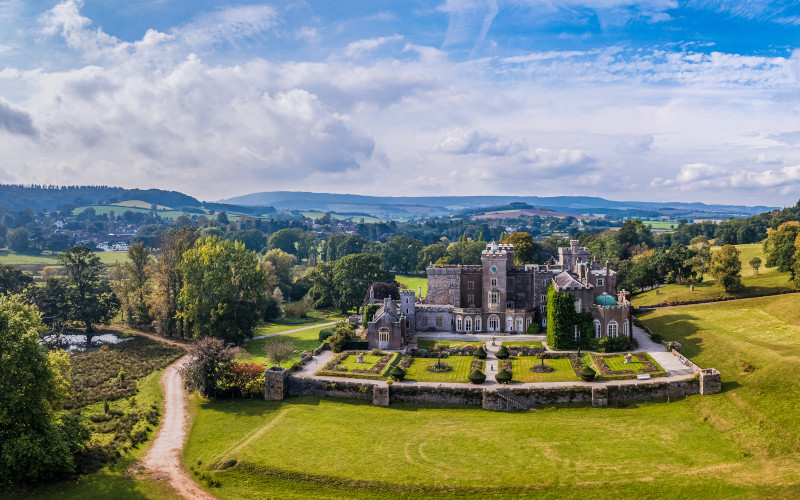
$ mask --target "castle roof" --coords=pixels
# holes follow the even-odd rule
[[[604,292],[604,293],[596,297],[594,303],[600,306],[617,306],[618,304],[614,297]]]
[[[565,271],[555,276],[554,280],[557,286],[561,289],[586,289],[587,287],[582,283],[573,278],[569,272]]]

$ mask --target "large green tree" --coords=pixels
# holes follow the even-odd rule
[[[426,269],[429,264],[433,264],[446,258],[447,246],[441,243],[436,243],[423,247],[418,253],[417,258],[418,262],[417,266],[417,270],[422,271]]]
[[[654,247],[654,239],[651,229],[643,223],[642,219],[631,219],[624,222],[617,234],[617,238],[621,246],[626,257],[630,257],[639,251]]]
[[[178,297],[178,316],[186,322],[187,332],[194,338],[213,337],[240,344],[245,338],[251,338],[256,325],[263,317],[266,304],[267,284],[267,275],[261,265],[255,252],[248,251],[243,244],[213,236],[197,241],[193,248],[184,252],[179,268],[183,276],[183,284]]]
[[[147,297],[149,286],[149,277],[147,272],[150,261],[150,251],[142,242],[135,242],[129,248],[127,252],[128,260],[124,265],[126,277],[130,281],[132,290],[134,295],[133,314],[133,318],[135,323],[140,325],[150,323],[150,318],[147,303]]]
[[[345,312],[358,307],[362,304],[364,296],[369,286],[375,282],[394,282],[394,276],[382,270],[381,259],[377,256],[369,254],[354,254],[343,257],[332,264],[322,264],[316,267],[309,275],[309,279],[312,285],[309,291],[309,296],[317,307],[333,305]]]
[[[270,236],[267,243],[267,248],[270,250],[278,248],[288,253],[294,255],[299,259],[306,259],[313,255],[315,258],[317,253],[317,243],[316,238],[313,233],[297,228],[289,228],[277,231]]]
[[[766,258],[765,267],[777,267],[780,272],[791,272],[791,278],[793,281],[797,277],[795,266],[797,251],[796,241],[800,235],[800,222],[796,221],[788,221],[783,223],[775,229],[768,230],[768,236],[763,245],[764,253]]]
[[[535,263],[538,246],[534,241],[532,236],[526,232],[515,232],[502,240],[501,243],[512,244],[514,245],[514,261],[516,265],[520,265]]]
[[[17,253],[24,253],[28,251],[30,245],[29,234],[24,227],[18,227],[9,232],[6,238],[7,245],[10,250]]]
[[[741,279],[741,262],[739,257],[740,253],[736,247],[732,245],[724,245],[721,249],[713,254],[710,269],[710,273],[719,285],[723,286],[726,291],[731,292],[735,292],[741,290],[743,286]]]
[[[270,283],[270,290],[274,290],[275,286],[279,286],[285,300],[292,300],[292,287],[294,280],[294,267],[297,262],[297,257],[280,249],[276,248],[267,252],[263,257],[263,261],[269,264],[266,268],[268,274],[274,277],[274,281]]]
[[[401,273],[407,273],[416,269],[418,261],[418,253],[423,247],[422,241],[406,236],[402,235],[393,237],[386,241],[380,248],[380,253],[384,269],[397,271]]]
[[[69,307],[71,320],[79,322],[84,326],[87,338],[87,344],[91,344],[91,337],[94,332],[93,323],[107,323],[117,314],[119,307],[119,301],[106,280],[101,277],[103,266],[98,256],[90,248],[83,246],[76,246],[65,251],[59,255],[58,260],[65,268],[67,300]]]
[[[0,295],[0,396],[0,484],[11,482],[36,482],[55,479],[75,472],[74,454],[90,439],[88,429],[79,422],[77,417],[62,411],[62,402],[69,388],[68,376],[69,360],[67,354],[49,353],[39,344],[39,337],[44,328],[35,307],[27,304],[18,296]]]
[[[151,292],[148,298],[149,312],[153,320],[153,324],[157,332],[166,336],[179,335],[182,339],[185,334],[184,322],[177,314],[177,301],[183,281],[183,275],[179,265],[182,259],[183,253],[193,246],[198,237],[197,231],[191,227],[184,227],[171,230],[161,237],[158,258],[148,266],[148,273],[152,282]]]
[[[1,264],[0,267],[0,293],[17,294],[22,293],[27,287],[33,283],[33,278],[29,275],[22,271],[17,269],[10,265]]]

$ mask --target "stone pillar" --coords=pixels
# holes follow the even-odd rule
[[[598,408],[604,408],[608,406],[608,387],[604,386],[592,386],[592,406]]]
[[[390,404],[390,385],[373,385],[373,405],[383,407],[388,407]]]
[[[487,390],[483,390],[482,399],[482,409],[486,410],[499,411],[499,403],[497,395],[494,391]]]
[[[721,392],[721,373],[714,369],[703,369],[700,373],[700,395],[706,395],[715,394]]]
[[[271,401],[284,399],[288,392],[288,381],[289,371],[279,366],[274,366],[269,368],[265,372],[265,381],[264,394],[265,400]]]

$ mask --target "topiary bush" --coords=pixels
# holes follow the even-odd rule
[[[391,378],[397,381],[401,381],[405,377],[406,373],[407,372],[398,366],[394,366],[390,371],[389,374]]]
[[[471,383],[476,384],[482,384],[486,379],[486,375],[482,372],[478,370],[475,370],[470,373],[468,377]]]
[[[501,345],[501,346],[496,355],[497,359],[508,359],[510,355],[510,354],[508,350],[505,345]]]
[[[320,342],[324,342],[331,336],[335,333],[335,327],[331,326],[320,330],[318,337]]]
[[[588,366],[584,366],[584,367],[580,372],[580,376],[582,380],[586,382],[590,382],[594,380],[596,373],[592,368]]]
[[[498,383],[505,384],[510,383],[513,377],[512,373],[506,370],[502,370],[496,374],[495,378]]]
[[[487,355],[487,354],[483,346],[481,346],[476,350],[474,355],[480,359],[486,359]]]
[[[538,335],[540,332],[540,326],[536,323],[531,323],[528,327],[526,333],[529,334],[534,335]]]

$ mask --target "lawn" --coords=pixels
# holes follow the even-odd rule
[[[477,347],[481,345],[485,345],[485,342],[481,341],[466,342],[462,341],[445,341],[423,340],[418,340],[418,349],[432,350],[437,345],[443,345],[449,347],[456,347],[461,348],[469,346],[473,346]]]
[[[601,355],[592,357],[594,368],[597,373],[597,380],[611,380],[634,379],[637,375],[649,373],[652,378],[666,376],[666,371],[651,357],[646,353],[637,353],[645,356],[648,362],[652,363],[659,370],[656,372],[648,372],[643,362],[635,356],[632,356],[630,363],[626,364],[624,354],[609,356]],[[616,374],[602,375],[599,366],[600,363],[604,363],[612,372],[631,371],[634,373],[628,374]]]
[[[222,457],[235,448],[236,467],[210,473],[223,484],[212,492],[223,499],[260,497],[301,498],[312,496],[330,498],[440,498],[444,495],[462,498],[735,498],[800,498],[800,427],[797,420],[800,413],[800,295],[783,295],[736,302],[707,304],[648,312],[641,316],[647,326],[667,339],[682,342],[684,353],[701,366],[719,368],[723,375],[723,393],[711,396],[693,396],[669,402],[641,402],[599,410],[586,407],[539,408],[535,413],[501,413],[450,407],[440,408],[398,404],[383,409],[357,401],[302,397],[279,402],[249,401],[193,401],[198,414],[184,455],[187,464],[202,462],[202,469],[211,471]]]
[[[362,352],[363,356],[363,363],[359,363],[356,354],[349,354],[345,353],[336,356],[344,356],[339,362],[339,366],[346,370],[339,370],[327,369],[328,364],[316,372],[315,375],[322,376],[326,376],[352,378],[358,378],[376,380],[387,378],[388,372],[399,355],[398,353],[385,353],[379,356],[373,355],[368,352]],[[372,373],[355,372],[354,370],[370,371],[374,368],[380,371]],[[382,366],[377,366],[382,358],[385,364]],[[332,365],[337,358],[335,357],[328,363]]]
[[[441,360],[454,368],[451,372],[435,373],[427,371],[427,367],[436,364],[438,358],[415,358],[408,370],[405,378],[406,380],[422,382],[459,382],[464,383],[469,382],[468,376],[471,371],[471,367],[472,363],[475,358],[471,356],[450,356]]]
[[[396,275],[395,280],[401,284],[401,288],[414,291],[417,296],[418,287],[422,286],[422,295],[427,296],[428,285],[426,277],[415,276],[401,275]]]
[[[523,342],[517,341],[518,342],[510,341],[503,341],[500,345],[504,345],[508,348],[516,346],[516,347],[520,347],[539,348],[543,347],[542,341],[521,341]]]
[[[632,304],[637,307],[667,304],[680,304],[732,298],[742,298],[772,295],[795,289],[789,279],[789,273],[779,273],[776,268],[767,268],[762,265],[757,276],[749,263],[750,259],[757,256],[766,261],[761,244],[749,244],[747,245],[736,245],[740,252],[740,260],[742,264],[742,281],[745,286],[743,291],[736,293],[725,292],[723,288],[716,285],[711,275],[706,275],[703,282],[694,284],[694,291],[690,290],[690,285],[668,284],[658,289],[658,296],[655,290],[639,293],[632,297]],[[711,251],[716,251],[721,247],[713,247]]]
[[[270,366],[273,364],[267,358],[264,349],[266,342],[277,340],[285,340],[291,342],[298,353],[294,354],[289,360],[281,363],[281,366],[289,367],[301,359],[301,352],[315,349],[320,345],[319,338],[319,332],[327,326],[315,326],[312,323],[311,328],[274,337],[249,341],[244,343],[242,347],[244,353],[239,359],[243,361],[261,363],[263,362]],[[292,330],[305,327],[301,325],[283,325],[271,324],[260,327],[257,331],[256,335],[262,335],[284,331]]]
[[[580,379],[576,376],[569,359],[546,359],[545,364],[553,367],[555,371],[547,373],[540,373],[532,372],[531,369],[535,364],[541,364],[541,360],[534,356],[513,356],[509,358],[512,363],[512,371],[513,377],[512,382],[526,383],[537,382],[554,382],[579,381]]]

